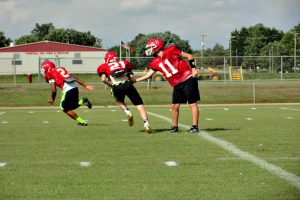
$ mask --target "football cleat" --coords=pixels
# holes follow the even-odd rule
[[[79,123],[76,125],[81,126],[88,126],[87,122],[82,122],[84,123]]]
[[[190,133],[198,133],[199,132],[199,128],[197,127],[192,126],[188,131]]]
[[[127,115],[128,119],[128,124],[129,126],[133,126],[134,122],[132,113],[131,113]]]
[[[145,125],[144,124],[145,131],[149,134],[153,133],[152,132],[152,129],[149,124]]]
[[[84,105],[86,105],[90,110],[92,108],[92,104],[91,103],[88,99],[89,98],[83,97],[83,101]]]
[[[178,127],[172,126],[169,130],[169,132],[174,133],[179,132],[179,131]]]

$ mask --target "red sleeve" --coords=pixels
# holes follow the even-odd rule
[[[106,72],[106,65],[105,64],[101,64],[98,68],[97,70],[97,74],[100,76],[102,76],[102,74],[106,74],[108,76]]]
[[[177,57],[181,56],[181,51],[177,46],[173,45],[171,46],[170,46],[166,49],[168,53],[172,53],[174,55],[179,56]]]
[[[130,61],[124,60],[125,66],[126,69],[130,71],[133,69],[133,65],[129,62]]]

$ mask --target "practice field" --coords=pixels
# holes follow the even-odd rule
[[[170,126],[170,111],[168,106],[147,106],[150,122],[154,130],[151,135],[144,132],[142,123],[135,108],[131,107],[135,117],[135,123],[133,127],[128,127],[125,114],[116,107],[97,107],[90,110],[83,108],[76,110],[82,117],[89,120],[89,127],[79,127],[56,107],[52,108],[0,108],[0,199],[38,200],[43,199],[147,199],[215,199],[270,199],[275,200],[300,199],[300,105],[253,105],[249,106],[201,106],[200,117],[201,132],[197,134],[187,134],[186,130],[191,124],[189,108],[185,106],[181,107],[180,120],[180,133],[172,134],[167,131]]]

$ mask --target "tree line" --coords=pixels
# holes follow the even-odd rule
[[[145,57],[144,48],[148,40],[152,38],[158,37],[165,41],[166,46],[174,44],[186,52],[193,53],[195,57],[216,57],[212,60],[204,60],[200,62],[205,65],[217,65],[225,63],[221,57],[235,57],[235,65],[245,67],[251,65],[256,66],[267,67],[268,63],[262,63],[261,59],[251,58],[252,56],[269,57],[283,56],[290,57],[297,55],[299,55],[300,49],[300,23],[286,32],[272,28],[267,27],[262,24],[258,24],[248,27],[242,27],[241,29],[232,31],[228,40],[229,47],[225,49],[223,45],[217,43],[211,48],[199,50],[193,50],[190,45],[188,40],[184,40],[174,33],[169,31],[146,34],[138,34],[132,41],[128,42],[129,49],[122,48],[120,57],[127,57],[129,50],[131,57]],[[36,23],[35,26],[31,32],[31,34],[22,36],[14,41],[16,45],[41,41],[46,40],[81,45],[97,47],[102,47],[102,39],[92,35],[90,31],[82,32],[72,29],[57,28],[51,23],[42,24]],[[5,36],[4,32],[0,31],[0,47],[7,47],[13,41]],[[132,61],[137,66],[145,66],[147,59],[136,59]],[[287,58],[285,67],[290,68],[294,67],[295,59],[291,58]],[[117,52],[119,55],[119,44],[110,48],[109,50]],[[228,60],[227,63],[233,65],[232,60]]]

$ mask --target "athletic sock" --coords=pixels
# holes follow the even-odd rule
[[[75,120],[79,123],[85,123],[87,121],[84,120],[80,117],[79,117]]]
[[[83,104],[83,99],[80,99],[78,102],[78,103],[81,107]]]
[[[130,110],[127,108],[125,110],[124,108],[124,112],[127,114],[125,115],[131,115],[132,114]]]
[[[144,126],[149,126],[150,125],[148,120],[144,120]]]

